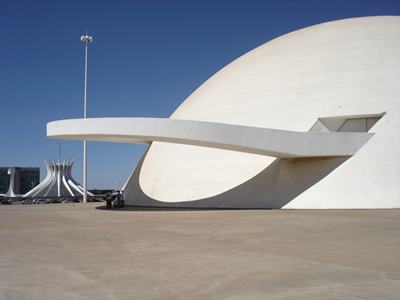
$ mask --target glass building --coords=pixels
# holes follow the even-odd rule
[[[17,194],[24,194],[40,183],[40,168],[20,167],[13,167],[11,168],[15,168],[15,173],[14,184],[15,190],[13,191]],[[0,167],[0,194],[6,194],[8,190],[10,181],[10,177],[8,174],[8,170],[10,167]]]

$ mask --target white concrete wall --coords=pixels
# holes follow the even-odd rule
[[[400,17],[387,16],[350,19],[326,23],[293,32],[269,42],[246,54],[224,68],[199,87],[175,112],[170,118],[217,122],[307,132],[319,117],[386,113],[369,132],[377,133],[351,158],[280,160],[268,157],[230,151],[156,142],[152,144],[143,160],[126,184],[126,196],[129,204],[181,206],[317,208],[387,208],[400,207]]]

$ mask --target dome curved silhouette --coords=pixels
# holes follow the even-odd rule
[[[125,198],[128,205],[192,207],[283,208],[389,208],[400,207],[400,58],[400,16],[379,16],[348,19],[325,23],[292,32],[268,42],[242,56],[219,71],[190,95],[168,119],[136,118],[98,118],[54,121],[47,124],[47,133],[49,137],[119,142],[148,143],[150,147],[124,186]]]
[[[222,69],[208,80],[180,105],[170,118],[206,121],[289,130],[308,131],[319,118],[387,113],[372,129],[378,134],[355,156],[337,168],[328,176],[300,194],[289,200],[282,206],[311,208],[320,207],[398,207],[400,200],[399,181],[400,152],[399,133],[395,128],[400,128],[399,116],[400,24],[400,17],[367,17],[329,22],[293,32],[266,43],[244,55]],[[139,185],[143,192],[143,201],[132,199],[132,203],[147,203],[146,197],[170,204],[189,201],[192,207],[194,200],[209,199],[204,206],[281,207],[282,202],[271,199],[280,197],[279,178],[266,189],[256,187],[240,195],[242,199],[232,201],[239,196],[231,195],[229,191],[249,181],[274,163],[274,158],[243,153],[191,146],[155,142],[151,145],[138,175]],[[215,201],[211,199],[228,192],[227,199]],[[133,193],[128,182],[126,194]]]

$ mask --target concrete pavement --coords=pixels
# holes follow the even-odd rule
[[[179,210],[129,209],[109,211],[97,208],[103,204],[91,203],[87,205],[77,204],[0,206],[0,299],[309,299],[400,299],[400,210]]]

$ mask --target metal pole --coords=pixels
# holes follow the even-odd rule
[[[86,34],[85,36],[81,36],[81,41],[85,43],[85,57],[84,78],[84,118],[87,118],[87,68],[88,46],[88,42],[92,42],[93,38],[90,36]],[[84,191],[83,196],[83,203],[87,203],[87,142],[85,139],[83,142],[83,187]]]
[[[83,203],[87,203],[87,143],[85,139],[83,142],[83,184],[84,190],[83,199]],[[84,87],[84,118],[87,118],[87,54],[88,44],[89,43],[85,42],[85,66]]]

